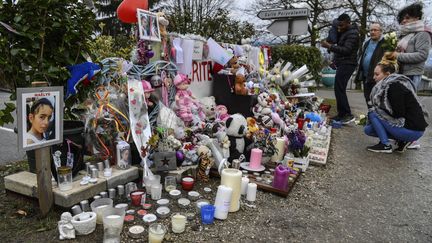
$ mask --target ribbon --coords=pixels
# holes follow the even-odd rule
[[[116,130],[121,136],[122,140],[128,141],[130,134],[130,129],[127,128],[127,126],[124,126],[118,116],[122,117],[129,123],[128,117],[115,107],[109,102],[109,91],[103,86],[99,86],[96,90],[95,96],[98,98],[99,107],[96,113],[95,118],[93,122],[93,126],[95,130],[98,124],[98,119],[103,112],[106,107],[109,113],[113,115],[115,124]],[[103,149],[103,159],[108,159],[112,153],[110,151],[99,134],[96,131],[96,137]],[[128,132],[125,138],[124,133]],[[99,93],[103,92],[102,95]]]
[[[166,80],[167,78],[166,72],[164,71],[162,71],[160,77],[161,75],[162,83],[162,100],[164,105],[167,106],[168,106],[168,101],[169,103],[168,96],[168,85]]]

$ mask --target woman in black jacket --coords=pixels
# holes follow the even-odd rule
[[[419,139],[424,133],[425,129],[428,125],[425,120],[427,113],[420,103],[410,79],[404,75],[396,74],[397,68],[397,61],[394,59],[388,60],[388,56],[384,56],[383,60],[377,65],[374,71],[374,78],[377,83],[372,90],[371,97],[372,106],[369,110],[368,119],[369,123],[364,130],[367,135],[372,136],[379,137],[380,141],[378,144],[367,147],[368,151],[377,152],[392,153],[392,147],[389,141],[389,137],[397,141],[397,147],[394,151],[403,152],[410,143]]]

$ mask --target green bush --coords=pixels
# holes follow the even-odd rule
[[[94,30],[95,14],[80,1],[72,0],[23,0],[17,1],[5,0],[0,7],[0,21],[8,25],[16,31],[9,30],[0,24],[0,64],[2,83],[6,83],[13,87],[29,87],[32,81],[46,81],[52,86],[64,85],[69,76],[66,66],[86,61],[81,54],[88,51],[85,40],[91,39]]]
[[[306,64],[318,85],[320,79],[319,71],[320,72],[322,68],[322,57],[320,52],[318,48],[300,45],[280,45],[272,47],[272,58],[276,63],[280,59],[291,62],[295,69],[299,68],[305,64]]]

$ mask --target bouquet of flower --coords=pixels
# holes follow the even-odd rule
[[[288,146],[289,150],[295,157],[299,157],[303,158],[307,156],[310,149],[310,147],[305,144],[307,139],[305,134],[300,130],[295,130],[297,131],[291,131],[288,135],[289,144]]]
[[[394,52],[396,49],[398,44],[398,40],[397,36],[395,32],[390,32],[392,33],[386,33],[384,36],[384,42],[382,46],[383,50],[387,52]]]
[[[263,129],[265,130],[260,130],[255,133],[254,133],[253,137],[254,143],[254,147],[257,148],[261,149],[263,152],[263,156],[271,156],[275,154],[277,152],[274,141],[276,139],[269,133],[271,132],[267,129]]]

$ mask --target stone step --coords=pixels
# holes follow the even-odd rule
[[[72,189],[67,191],[60,191],[56,184],[53,185],[54,203],[62,207],[70,207],[78,203],[83,200],[91,198],[95,195],[110,188],[114,188],[118,185],[123,184],[135,180],[139,178],[138,168],[132,165],[130,169],[124,170],[118,170],[113,167],[112,176],[107,178],[103,177],[98,178],[98,183],[81,186],[80,183],[84,173],[79,173],[74,179]],[[4,177],[5,185],[5,189],[25,196],[37,198],[37,181],[36,174],[27,171],[24,171]]]

